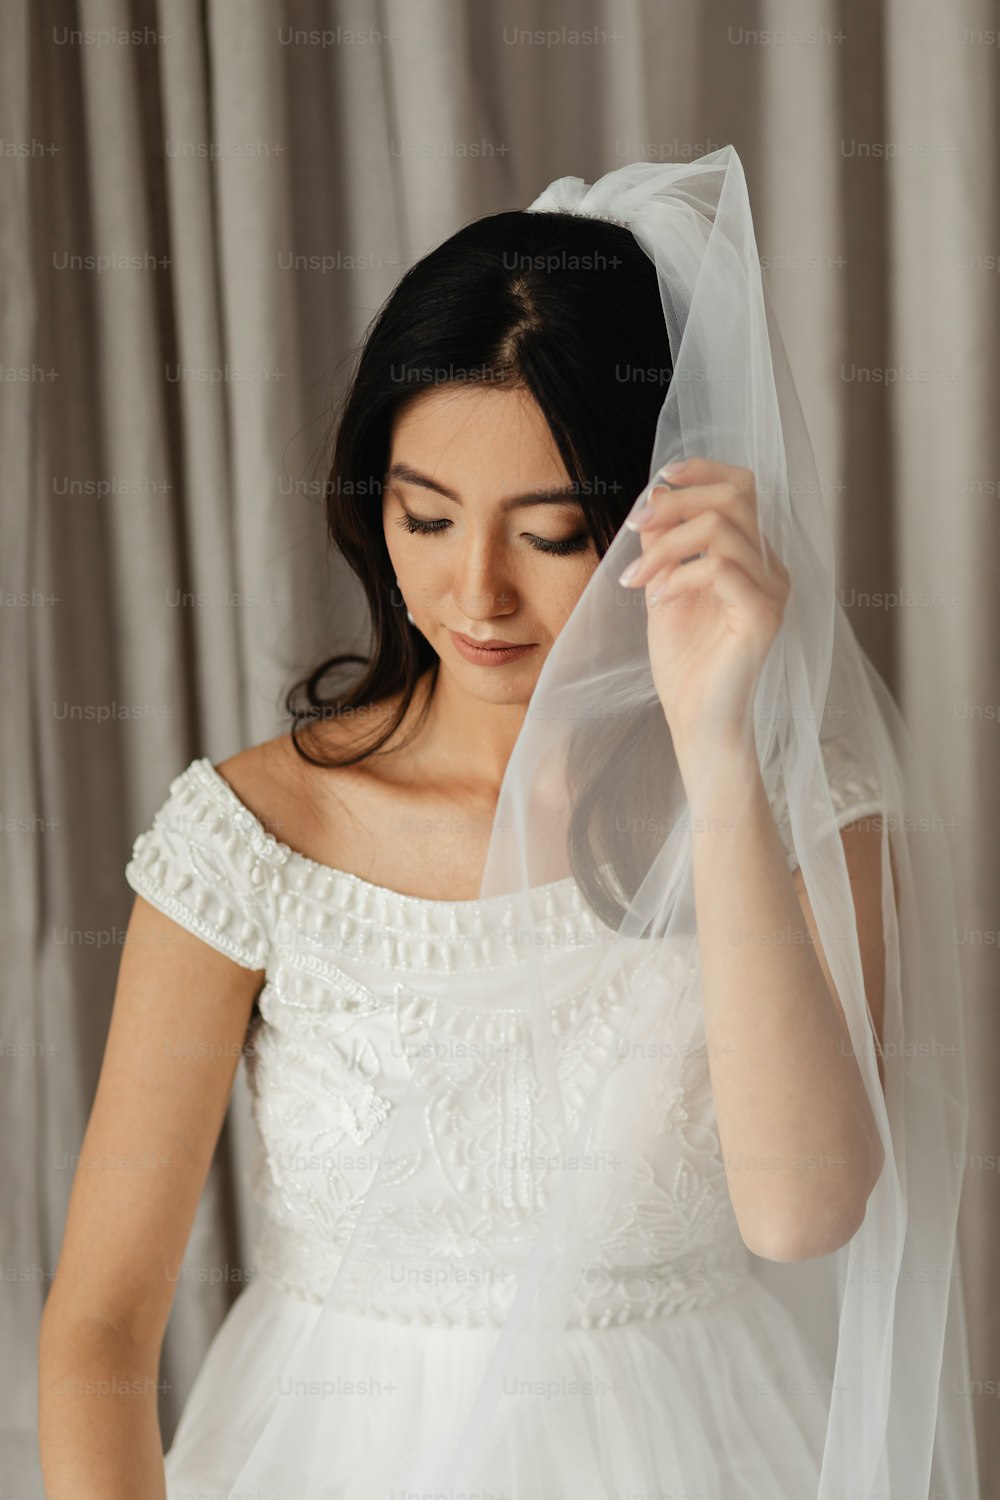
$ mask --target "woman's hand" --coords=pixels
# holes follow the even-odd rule
[[[790,573],[758,529],[755,477],[750,470],[695,457],[665,471],[667,481],[653,488],[644,507],[625,523],[639,532],[643,555],[620,575],[622,583],[630,587],[646,586],[649,649],[653,678],[673,737],[686,745],[719,744],[720,736],[745,744],[743,730],[761,669],[782,622],[790,590]],[[768,572],[761,553],[766,550]]]

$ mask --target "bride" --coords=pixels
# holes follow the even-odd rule
[[[898,813],[912,787],[891,705],[832,602],[825,519],[765,431],[781,363],[705,388],[697,373],[715,350],[748,369],[760,353],[751,278],[706,280],[709,268],[754,263],[738,158],[730,148],[683,167],[623,167],[592,186],[561,178],[528,211],[498,214],[464,227],[404,275],[368,333],[338,425],[327,500],[329,535],[363,586],[373,628],[370,657],[325,660],[287,695],[292,730],[216,764],[200,756],[179,773],[126,869],[135,895],[102,1070],[40,1343],[40,1442],[49,1497],[366,1497],[434,1493],[786,1500],[926,1495],[933,1475],[975,1500],[968,1409],[937,1389],[964,1358],[947,1153],[960,1135],[961,1077],[949,1063],[896,1068],[902,1039],[958,1026],[948,960],[918,952],[941,936],[946,892]],[[256,1273],[215,1336],[164,1460],[156,1415],[157,1364],[180,1266],[241,1055],[246,1059],[259,1142],[252,1187],[263,1212]],[[906,1275],[935,1255],[945,1286],[917,1303]],[[752,407],[747,448],[726,418]],[[795,411],[785,402],[781,432],[792,450]]]

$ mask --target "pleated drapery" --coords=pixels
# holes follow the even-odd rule
[[[132,896],[122,875],[134,839],[194,755],[220,759],[283,729],[282,696],[295,673],[336,650],[365,649],[362,597],[341,561],[325,557],[321,490],[331,422],[362,333],[406,266],[465,221],[529,202],[557,175],[597,176],[629,160],[671,160],[734,144],[746,167],[756,228],[835,520],[845,605],[922,748],[952,843],[973,1094],[962,1241],[985,1494],[1000,1465],[995,1407],[1000,1331],[991,1277],[1000,1212],[997,802],[998,275],[997,7],[961,0],[882,5],[673,0],[483,0],[76,0],[6,0],[0,12],[0,336],[3,491],[0,519],[4,984],[0,1001],[3,1360],[0,1479],[6,1492],[40,1497],[34,1369],[38,1319],[58,1256],[73,1170],[95,1090]],[[241,1070],[178,1284],[161,1370],[165,1441],[213,1333],[251,1271],[255,1217],[245,1178],[253,1140]]]

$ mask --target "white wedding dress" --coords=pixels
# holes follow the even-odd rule
[[[325,1325],[343,1367],[369,1371],[369,1387],[316,1403],[332,1500],[353,1495],[359,1477],[410,1452],[469,1401],[512,1292],[510,1252],[534,1234],[544,1193],[531,1164],[546,1150],[518,1055],[529,1039],[518,1001],[507,897],[449,902],[405,896],[310,860],[273,838],[204,757],[175,778],[151,828],[137,839],[125,875],[136,893],[241,965],[267,971],[246,1057],[259,1143],[252,1188],[264,1214],[254,1280],[240,1293],[207,1352],[165,1460],[169,1500],[224,1500],[282,1394],[282,1376],[309,1336],[377,1163],[381,1138],[415,1068],[429,1091],[434,1158],[419,1163],[422,1209],[397,1226],[409,1274],[359,1284],[355,1304]],[[829,1393],[820,1365],[786,1308],[766,1288],[737,1231],[720,1154],[704,1045],[665,1061],[659,1150],[622,1204],[616,1230],[583,1280],[562,1348],[567,1381],[588,1382],[589,1432],[562,1425],[559,1399],[545,1402],[545,1443],[499,1453],[495,1491],[522,1500],[715,1496],[713,1500],[813,1500]],[[535,889],[538,933],[566,977],[551,1016],[555,1036],[586,981],[602,931],[571,877]],[[876,791],[850,764],[827,763],[839,826],[878,810]],[[569,1108],[584,1096],[608,1021],[596,1015],[592,1048],[560,1059]],[[467,1003],[443,1002],[444,976],[468,973]],[[788,851],[789,833],[777,805],[774,812]],[[299,1500],[272,1486],[270,1500]],[[498,1041],[496,1066],[482,1063]]]

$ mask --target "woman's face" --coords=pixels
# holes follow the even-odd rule
[[[383,497],[383,522],[387,547],[405,606],[441,659],[441,666],[471,695],[497,703],[528,702],[543,661],[600,560],[585,527],[583,511],[539,406],[525,390],[456,384],[436,387],[412,399],[395,420]],[[522,654],[478,659],[463,653],[452,632],[486,643],[493,638],[531,647]],[[542,502],[538,492],[563,492],[559,497]]]

